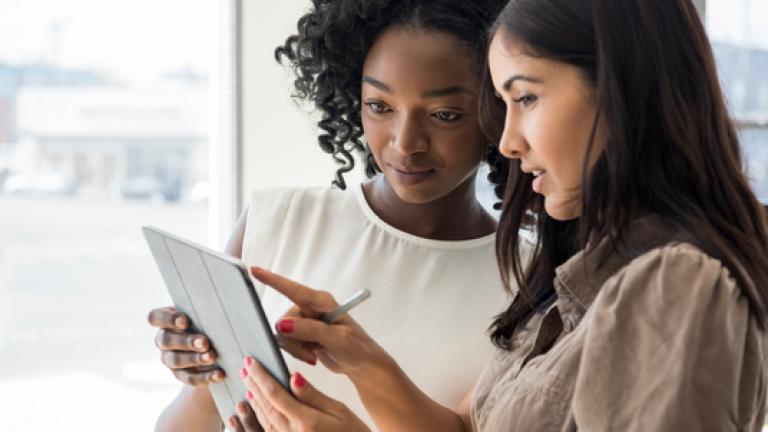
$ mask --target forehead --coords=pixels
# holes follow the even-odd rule
[[[479,85],[479,74],[482,66],[476,64],[471,51],[458,39],[451,35],[435,31],[405,28],[393,28],[385,31],[376,41],[367,54],[363,69],[363,74],[384,81],[394,88],[407,86],[425,88],[431,88],[452,85],[463,85],[472,86]]]
[[[492,73],[497,69],[501,68],[506,69],[518,69],[527,71],[538,69],[545,73],[547,66],[551,66],[551,61],[529,55],[523,44],[511,38],[505,36],[502,31],[498,31],[491,41],[488,56],[489,65]]]
[[[532,55],[530,50],[523,44],[504,35],[500,30],[492,39],[488,55],[488,59],[492,80],[497,90],[513,75],[525,75],[536,79],[549,88],[556,88],[574,86],[581,88],[587,84],[579,68],[564,62]]]

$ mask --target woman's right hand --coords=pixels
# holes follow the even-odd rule
[[[187,332],[189,325],[189,320],[187,316],[171,307],[152,309],[147,317],[150,325],[159,329],[155,338],[155,344],[161,351],[161,359],[164,365],[168,367],[179,381],[192,386],[205,385],[222,381],[224,377],[224,371],[214,367],[217,357],[216,352],[212,349],[208,338],[201,334]]]
[[[350,315],[344,314],[335,323],[327,324],[319,318],[339,305],[329,292],[315,290],[271,272],[254,266],[250,271],[255,278],[284,295],[295,304],[276,324],[277,337],[281,347],[295,357],[311,364],[318,358],[330,371],[345,374],[354,381],[357,377],[369,376],[372,370],[389,370],[393,362],[389,355],[364,330]]]

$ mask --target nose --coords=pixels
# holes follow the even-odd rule
[[[408,155],[427,151],[429,147],[429,137],[424,127],[419,123],[418,116],[412,115],[404,114],[395,125],[391,140],[391,146],[400,153],[404,155]]]
[[[499,145],[499,150],[502,155],[509,159],[520,159],[529,149],[528,145],[521,132],[518,124],[516,118],[512,115],[511,110],[507,110],[502,136]]]

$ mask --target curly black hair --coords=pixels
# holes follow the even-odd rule
[[[312,0],[313,7],[298,20],[297,33],[287,38],[286,42],[275,50],[275,59],[282,64],[286,59],[296,75],[294,99],[313,103],[322,116],[317,126],[322,130],[318,138],[321,149],[332,156],[340,166],[332,184],[346,190],[345,174],[355,167],[353,152],[361,154],[366,164],[366,175],[370,178],[381,172],[364,140],[361,116],[361,83],[363,66],[368,51],[378,37],[388,28],[399,26],[436,31],[452,35],[464,43],[475,58],[479,74],[484,66],[488,42],[487,30],[507,0]],[[490,166],[489,180],[494,184],[496,197],[503,198],[508,173],[508,161],[499,154],[495,142],[489,140],[485,160]]]

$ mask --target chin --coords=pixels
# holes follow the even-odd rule
[[[417,190],[410,188],[396,187],[394,190],[397,196],[404,202],[411,204],[426,204],[434,201],[441,197],[439,194],[431,193],[429,191]]]
[[[576,207],[569,205],[565,205],[562,203],[550,203],[545,198],[545,210],[548,215],[555,220],[564,221],[572,220],[578,218],[581,212]]]

